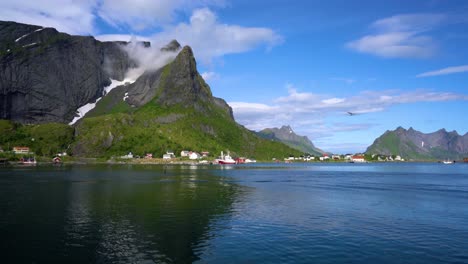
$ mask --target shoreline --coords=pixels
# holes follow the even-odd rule
[[[221,165],[208,160],[205,164],[198,161],[192,160],[176,160],[148,159],[124,160],[110,160],[104,161],[93,158],[83,158],[83,159],[64,161],[59,163],[55,163],[50,161],[39,161],[35,164],[23,164],[17,161],[11,161],[0,164],[0,168],[5,167],[25,167],[48,166],[58,166],[56,167],[72,165],[187,165],[204,166]],[[280,161],[282,162],[274,161],[258,161],[255,163],[247,163],[231,164],[234,165],[243,165],[260,163],[261,164],[338,164],[364,164],[379,163],[392,164],[415,163],[433,163],[442,164],[442,161],[426,161],[423,160],[419,161],[374,161],[360,162],[338,161],[300,161],[288,162]],[[467,163],[462,160],[454,162],[454,164],[460,163],[462,164]]]

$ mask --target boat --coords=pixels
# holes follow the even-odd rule
[[[227,155],[224,155],[223,151],[222,150],[221,155],[218,159],[214,160],[219,164],[236,164],[236,161],[231,157],[229,151]]]
[[[53,163],[56,164],[60,164],[62,161],[60,157],[54,157],[52,160]]]
[[[33,166],[37,164],[37,163],[34,157],[31,157],[27,158],[21,158],[20,160],[20,164],[25,165],[33,165]]]
[[[454,162],[452,161],[447,160],[443,161],[443,164],[451,164]]]
[[[235,159],[236,163],[238,164],[242,164],[246,163],[246,158],[242,157],[239,157]]]

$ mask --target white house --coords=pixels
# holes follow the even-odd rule
[[[173,152],[171,151],[167,151],[166,154],[163,155],[163,159],[170,159],[175,158],[175,156]]]
[[[123,159],[133,159],[133,155],[132,152],[130,152],[126,155],[120,157]]]
[[[365,162],[365,159],[363,155],[354,155],[351,160],[354,162]]]
[[[341,159],[340,155],[332,155],[332,159],[335,160],[340,160]]]
[[[201,157],[201,155],[199,153],[195,152],[191,152],[189,155],[189,159],[193,160],[200,159]]]
[[[186,150],[182,150],[181,153],[181,157],[188,157],[190,155],[190,151]]]

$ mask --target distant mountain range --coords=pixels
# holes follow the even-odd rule
[[[324,151],[314,146],[314,144],[309,140],[307,136],[302,136],[295,134],[290,126],[283,126],[280,128],[266,128],[256,133],[263,138],[281,142],[293,148],[303,152],[308,153],[312,155],[323,155]]]
[[[366,154],[399,155],[405,159],[422,160],[446,160],[444,159],[459,160],[468,157],[468,133],[462,136],[455,131],[448,132],[444,129],[441,129],[435,132],[426,134],[410,128],[408,130],[401,127],[399,127],[395,130],[391,131],[386,131],[383,135],[376,139],[372,145],[367,148]]]

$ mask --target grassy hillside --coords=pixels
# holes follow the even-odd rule
[[[281,143],[262,139],[231,120],[226,112],[214,105],[209,106],[215,110],[202,114],[191,107],[175,106],[167,107],[161,106],[154,102],[151,102],[139,109],[125,113],[114,113],[98,116],[83,119],[77,129],[77,136],[73,147],[75,154],[87,156],[118,156],[126,154],[130,151],[140,156],[148,152],[160,157],[169,149],[179,154],[181,150],[207,151],[216,156],[222,151],[230,151],[233,156],[246,156],[263,160],[270,160],[274,158],[284,158],[290,154],[299,155],[299,151],[293,149]]]
[[[400,139],[396,134],[392,133],[385,133],[380,137],[367,149],[366,153],[373,153],[389,155],[399,155],[401,154],[399,149],[400,143]]]
[[[15,146],[27,146],[38,155],[45,156],[52,156],[59,152],[65,151],[72,142],[73,138],[74,129],[66,124],[54,123],[35,125],[25,125],[17,124],[7,120],[0,120],[0,146],[5,150],[10,150]]]

